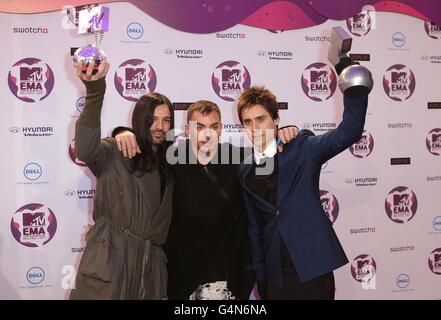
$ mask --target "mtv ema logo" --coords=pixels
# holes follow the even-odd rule
[[[395,64],[388,68],[385,73],[383,79],[383,87],[386,93],[392,100],[401,102],[406,100],[411,97],[415,90],[416,82],[415,77],[411,69],[404,65],[400,64]]]
[[[34,103],[45,99],[51,92],[54,86],[54,75],[49,65],[38,59],[34,58],[25,58],[15,63],[10,70],[8,76],[8,86],[14,96],[25,102]]]
[[[329,65],[320,62],[311,64],[306,68],[302,74],[301,83],[302,89],[306,96],[311,99],[318,102],[326,100],[330,98],[334,93],[336,88],[337,82],[335,73]]]
[[[426,146],[429,152],[435,156],[439,156],[441,153],[441,128],[437,128],[433,129],[427,134],[426,139]]]
[[[354,259],[351,265],[351,273],[354,279],[359,282],[368,282],[373,279],[376,273],[376,263],[374,259],[369,255],[365,254],[361,254]]]
[[[356,15],[347,19],[346,22],[347,27],[350,32],[354,35],[359,37],[367,34],[370,32],[372,25],[372,19],[370,11],[364,11]]]
[[[436,248],[438,249],[433,250],[430,255],[428,260],[428,264],[430,269],[434,274],[441,275],[441,248]]]
[[[361,138],[348,149],[351,153],[351,154],[358,158],[365,158],[369,156],[372,152],[374,147],[374,141],[372,136],[369,132],[365,130],[362,134]]]
[[[70,157],[73,162],[79,166],[87,167],[87,164],[80,160],[76,157],[75,144],[75,139],[73,139],[69,146],[68,151]]]
[[[243,90],[249,88],[251,83],[250,73],[246,67],[239,62],[235,61],[225,61],[218,65],[214,71],[213,71],[211,80],[213,89],[218,96],[224,100],[229,101],[234,101],[240,94]]]
[[[403,186],[399,186],[390,191],[386,198],[385,203],[385,209],[388,216],[391,220],[397,223],[404,223],[409,221],[415,216],[417,209],[417,199],[415,194],[412,190],[408,188]]]
[[[115,72],[114,81],[115,86],[119,94],[124,98],[130,101],[137,101],[142,96],[155,90],[157,82],[156,74],[152,66],[145,61],[140,59],[131,59],[122,63]]]
[[[428,21],[425,21],[424,26],[425,26],[425,30],[428,36],[433,39],[441,39],[441,27],[432,22]]]
[[[57,226],[57,221],[53,212],[47,207],[38,203],[31,203],[23,206],[17,210],[11,220],[11,231],[15,239],[24,246],[31,247],[41,247],[48,243],[52,239],[56,232]]]
[[[339,205],[337,199],[331,192],[324,190],[320,190],[320,199],[322,206],[323,209],[331,222],[331,224],[335,222],[338,216],[339,212]]]

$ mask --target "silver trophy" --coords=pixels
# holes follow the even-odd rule
[[[331,31],[331,36],[330,45],[328,53],[328,59],[334,66],[339,77],[338,80],[338,85],[343,94],[352,98],[360,98],[368,95],[371,91],[373,87],[373,80],[371,72],[366,67],[362,66],[357,62],[352,61],[347,54],[351,49],[352,43],[352,37],[341,27],[334,27]]]
[[[95,38],[94,44],[89,44],[77,49],[73,56],[73,61],[75,64],[79,62],[82,63],[82,72],[86,73],[89,65],[93,60],[95,63],[92,74],[96,73],[101,62],[107,59],[104,52],[100,47],[104,36],[104,32],[108,31],[109,25],[109,8],[102,6],[96,6],[94,7],[88,7],[80,11],[78,26],[78,34],[94,34]]]

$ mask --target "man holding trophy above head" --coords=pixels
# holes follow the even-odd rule
[[[238,102],[238,116],[254,146],[254,155],[240,166],[240,178],[249,219],[249,233],[253,264],[260,294],[263,299],[334,299],[335,292],[333,270],[347,264],[348,260],[329,219],[323,209],[320,199],[319,179],[322,164],[343,151],[359,140],[363,131],[368,101],[367,97],[373,86],[372,74],[366,68],[352,61],[346,54],[351,48],[351,38],[340,26],[332,29],[329,59],[334,65],[339,76],[339,86],[344,95],[344,109],[343,120],[337,128],[317,137],[310,130],[301,130],[294,141],[284,146],[283,152],[277,152],[275,133],[279,122],[279,117],[276,98],[271,92],[263,87],[252,87],[244,91]],[[272,170],[264,171],[269,166]]]
[[[173,128],[173,106],[167,97],[158,93],[150,93],[140,97],[135,106],[132,116],[132,126],[137,136],[140,153],[131,159],[125,159],[119,151],[115,139],[109,137],[101,140],[100,118],[106,86],[105,78],[110,66],[97,45],[88,45],[78,50],[74,60],[77,74],[84,84],[87,92],[85,107],[76,123],[75,132],[75,146],[77,157],[86,163],[96,178],[96,192],[93,211],[94,226],[88,231],[86,249],[80,261],[75,287],[71,292],[70,299],[164,299],[166,295],[167,276],[166,257],[162,247],[166,239],[171,218],[173,191],[173,177],[166,162],[165,132]]]

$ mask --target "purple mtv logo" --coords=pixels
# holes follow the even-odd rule
[[[137,82],[146,81],[146,69],[144,68],[126,68],[125,71],[125,77],[126,81],[133,81]]]
[[[434,274],[441,275],[441,248],[436,248],[438,249],[433,250],[430,255],[428,260],[428,264],[430,269]]]
[[[309,64],[309,66],[303,71],[301,78],[301,83],[302,89],[306,96],[312,100],[320,102],[329,99],[334,93],[337,85],[337,81],[336,76],[333,70],[326,64],[320,62]]]
[[[353,34],[357,36],[363,36],[367,34],[368,34],[371,29],[372,25],[371,16],[369,11],[365,12],[363,12],[359,13],[354,16],[347,19],[346,22],[347,27],[349,31]]]
[[[441,134],[432,134],[432,142],[436,143],[440,143],[441,141]]]
[[[339,213],[339,205],[337,199],[331,192],[324,190],[320,190],[320,199],[322,207],[325,212],[331,223],[334,223],[338,217]]]
[[[404,65],[400,64],[395,64],[397,65],[393,65],[387,69],[383,77],[383,88],[385,92],[392,100],[397,101],[404,101],[410,98],[415,91],[416,83],[415,77],[411,69]]]
[[[310,81],[313,83],[324,83],[328,82],[328,72],[326,71],[318,71],[312,70],[310,73]]]
[[[351,265],[351,273],[354,279],[359,282],[370,281],[368,280],[372,279],[376,272],[376,263],[374,259],[369,255],[363,254],[356,257],[353,261]]]
[[[358,158],[365,158],[369,156],[372,152],[374,147],[374,141],[373,137],[368,131],[364,131],[360,139],[349,148],[349,150],[351,154]]]
[[[441,128],[437,128],[433,129],[427,134],[426,139],[426,146],[429,152],[434,155],[437,156],[441,155]]]
[[[20,207],[15,213],[11,220],[10,226],[13,237],[21,244],[28,247],[41,247],[48,243],[54,236],[57,229],[57,220],[52,210],[44,205],[37,203],[32,203]]]
[[[441,37],[441,27],[432,22],[428,21],[425,21],[425,30],[428,36],[433,39],[440,39]]]
[[[42,67],[20,67],[20,80],[23,81],[42,81],[43,79]]]
[[[391,72],[391,79],[392,83],[398,83],[403,84],[407,83],[407,72]]]
[[[365,23],[366,14],[364,13],[360,13],[356,15],[353,18],[353,25],[359,26],[357,27],[363,26],[364,21]]]
[[[49,96],[54,86],[54,75],[49,65],[36,58],[25,58],[15,63],[10,70],[8,76],[8,86],[14,96],[22,101],[34,103],[42,100]]]
[[[393,196],[393,200],[394,206],[408,206],[409,204],[409,194],[394,194]]]
[[[228,70],[230,69],[222,69],[222,81],[225,82],[239,82],[241,81],[241,77],[240,70],[236,69]]]
[[[23,226],[25,227],[29,227],[44,226],[45,224],[45,213],[43,212],[34,212],[36,213],[30,212],[27,212],[23,213]]]
[[[412,190],[408,188],[403,186],[399,186],[390,191],[386,198],[385,203],[385,210],[388,217],[393,221],[397,223],[404,223],[409,221],[415,216],[417,209],[418,202],[415,194]]]
[[[212,74],[211,81],[212,87],[217,96],[224,100],[229,101],[234,101],[241,92],[245,89],[249,88],[251,84],[250,74],[246,67],[237,61],[229,60],[221,63],[216,67]]]

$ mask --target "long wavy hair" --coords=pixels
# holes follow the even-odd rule
[[[142,96],[136,103],[132,116],[132,125],[141,153],[132,158],[130,162],[130,166],[133,173],[138,176],[142,176],[146,172],[150,172],[153,168],[158,167],[162,179],[163,178],[167,178],[170,173],[166,159],[166,153],[167,147],[173,142],[167,142],[165,139],[161,144],[157,145],[156,152],[154,150],[153,141],[150,129],[153,123],[154,113],[156,107],[164,104],[168,106],[171,115],[170,124],[170,130],[174,129],[174,109],[172,104],[167,97],[159,93],[150,93]]]

